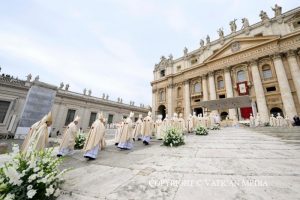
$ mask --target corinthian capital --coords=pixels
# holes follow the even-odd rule
[[[287,53],[287,57],[295,57],[296,55],[295,51],[293,50],[289,50]],[[299,52],[298,51],[298,53],[299,53]]]
[[[258,61],[255,59],[253,59],[249,61],[249,65],[252,66],[256,65],[257,67]]]
[[[169,84],[168,83],[167,88],[173,88],[174,84]]]
[[[281,59],[281,54],[279,53],[275,53],[272,57],[273,60]]]
[[[231,66],[224,68],[224,72],[227,73],[225,72],[230,72],[231,70]]]
[[[214,71],[211,71],[209,72],[208,73],[209,76],[214,76]]]

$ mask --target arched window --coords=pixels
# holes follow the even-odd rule
[[[246,74],[244,70],[241,70],[237,72],[237,81],[240,82],[246,81]]]
[[[217,83],[218,89],[223,89],[224,87],[224,81],[222,76],[219,76],[217,79]]]
[[[201,91],[201,86],[199,82],[198,82],[194,84],[194,93],[200,93]]]
[[[164,101],[164,91],[160,91],[159,96],[159,101]]]
[[[272,78],[272,73],[271,69],[269,65],[264,65],[262,68],[263,79],[268,79]]]
[[[182,91],[181,87],[178,87],[177,90],[177,98],[183,97],[182,96]]]

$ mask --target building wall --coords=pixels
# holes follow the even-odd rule
[[[166,107],[167,112],[170,116],[175,112],[181,112],[186,118],[189,111],[199,107],[198,102],[205,101],[203,97],[203,93],[205,89],[202,84],[202,91],[196,95],[193,91],[195,82],[202,82],[203,77],[206,77],[208,87],[206,89],[210,101],[216,94],[216,99],[219,99],[221,94],[227,96],[230,92],[226,90],[225,77],[225,71],[228,70],[230,74],[232,87],[233,97],[239,96],[237,89],[237,72],[242,69],[246,72],[246,80],[249,87],[249,95],[256,106],[264,109],[263,102],[264,100],[267,108],[257,112],[263,112],[266,118],[269,116],[271,109],[276,107],[281,109],[284,115],[288,115],[292,118],[292,114],[300,114],[300,109],[299,98],[300,93],[298,77],[292,76],[291,69],[296,70],[298,75],[300,68],[300,59],[299,55],[300,45],[300,26],[296,25],[300,22],[300,6],[281,15],[252,25],[246,29],[239,30],[214,41],[186,54],[182,57],[175,59],[171,56],[168,59],[162,56],[160,62],[155,65],[154,74],[154,79],[151,83],[155,102],[152,111],[159,115],[158,107],[162,105]],[[178,88],[185,83],[189,83],[187,98],[177,98],[176,93]],[[167,95],[167,101],[159,101],[159,92],[166,90],[172,88],[173,97]],[[272,78],[266,79],[263,78],[263,66],[269,65],[272,73]],[[261,88],[255,88],[257,82],[261,82],[263,93],[257,99],[257,93]],[[224,88],[218,89],[218,77],[222,77],[224,82]],[[253,77],[253,70],[256,66],[259,71],[259,76]],[[288,60],[291,57],[296,60],[292,67]],[[161,69],[167,72],[163,78],[160,74]],[[275,87],[276,91],[267,92],[269,87]],[[218,110],[219,113],[224,112],[229,112],[228,108],[223,110]],[[236,109],[237,114],[241,120],[240,109]],[[209,74],[212,74],[214,81],[209,81]],[[172,72],[164,69],[173,68]],[[215,91],[211,89],[214,87],[211,83],[215,84]],[[287,79],[288,84],[286,85],[284,79]],[[240,48],[235,48],[237,43]],[[281,61],[283,65],[283,70],[281,67]],[[179,65],[181,70],[177,70]],[[264,113],[266,109],[269,113]]]
[[[149,110],[149,108],[135,106],[113,101],[68,91],[61,89],[57,89],[57,92],[52,109],[53,121],[51,128],[51,134],[55,134],[58,130],[61,133],[64,129],[68,109],[72,109],[76,110],[75,115],[80,116],[79,127],[82,127],[84,131],[88,131],[91,112],[97,113],[102,112],[107,119],[110,113],[113,115],[113,123],[120,122],[123,118],[123,116],[129,116],[129,112],[134,112],[136,118],[140,114],[146,116]],[[0,134],[7,134],[14,135],[22,112],[23,110],[27,94],[33,82],[18,80],[10,76],[8,77],[4,76],[0,76],[0,101],[8,101],[10,104],[3,123],[0,123]],[[16,119],[12,121],[14,115]],[[11,124],[11,131],[9,128]]]

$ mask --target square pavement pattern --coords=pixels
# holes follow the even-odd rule
[[[283,138],[275,137],[259,132],[255,129],[237,128],[224,128],[218,131],[211,131],[208,136],[187,135],[185,145],[176,148],[161,146],[162,141],[154,140],[151,145],[145,146],[139,141],[135,142],[135,149],[127,152],[116,149],[113,145],[109,145],[105,151],[101,151],[97,160],[87,162],[82,156],[82,152],[77,152],[71,157],[67,157],[63,167],[74,167],[65,176],[64,194],[59,198],[68,200],[75,199],[82,200],[105,199],[170,199],[174,200],[191,199],[251,199],[255,200],[262,199],[300,199],[300,147],[298,138],[287,141]]]
[[[187,135],[185,139],[186,144],[179,147],[168,147],[162,146],[162,141],[153,140],[149,146],[144,146],[141,141],[135,142],[133,150],[127,151],[120,150],[115,147],[112,140],[108,140],[107,149],[101,151],[96,161],[86,161],[81,151],[77,151],[71,156],[65,157],[62,168],[73,168],[64,175],[66,180],[60,200],[89,200],[106,199],[111,200],[144,199],[166,199],[179,200],[186,199],[190,200],[209,199],[245,199],[249,200],[268,199],[300,199],[300,128],[286,129],[279,129],[257,128],[253,129],[241,128],[224,128],[218,131],[210,131],[209,135],[205,136]]]

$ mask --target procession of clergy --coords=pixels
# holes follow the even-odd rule
[[[179,118],[176,112],[173,117],[166,116],[164,120],[162,120],[162,115],[159,115],[157,120],[154,122],[152,118],[152,113],[148,111],[148,116],[144,117],[140,114],[137,121],[133,122],[134,113],[132,111],[129,116],[117,125],[117,128],[115,136],[115,144],[119,149],[126,150],[132,149],[134,142],[141,140],[146,145],[150,145],[150,140],[154,137],[159,140],[163,139],[165,130],[170,127],[176,128],[183,132],[192,133],[198,125],[201,125],[207,127],[220,123],[220,119],[219,115],[201,115],[196,116],[196,112],[188,117],[187,121],[185,121],[180,113]],[[37,151],[44,150],[48,143],[48,139],[49,135],[48,130],[52,123],[52,116],[50,112],[39,121],[32,125],[22,145],[21,150],[24,153],[29,153],[33,151]],[[106,120],[101,112],[99,113],[96,120],[93,123],[87,135],[84,147],[83,146],[84,157],[90,160],[96,159],[98,152],[104,149],[106,145],[105,138],[106,129],[105,126]],[[59,157],[72,154],[74,151],[75,139],[78,132],[77,126],[80,119],[78,115],[66,128],[62,138],[57,156]]]
[[[269,126],[274,127],[284,127],[291,128],[293,126],[292,122],[287,115],[285,118],[279,113],[278,112],[276,118],[272,113],[269,119]],[[258,112],[254,117],[251,113],[250,116],[250,127],[254,127],[265,126],[261,120],[260,114]]]

